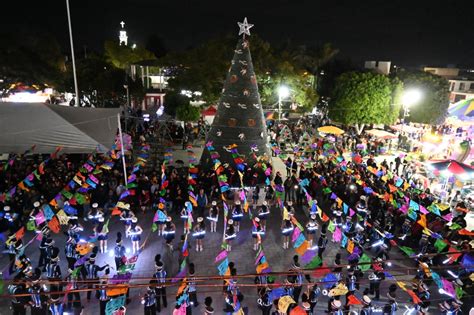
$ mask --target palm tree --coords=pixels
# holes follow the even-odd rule
[[[298,48],[293,55],[293,59],[304,69],[313,76],[312,84],[315,89],[319,88],[318,87],[318,78],[319,72],[322,66],[329,62],[339,51],[339,50],[333,47],[331,43],[327,43],[317,46],[309,46],[303,45],[298,47]]]

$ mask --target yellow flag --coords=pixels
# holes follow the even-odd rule
[[[285,206],[283,209],[283,220],[289,220],[289,213],[287,209],[286,208]]]

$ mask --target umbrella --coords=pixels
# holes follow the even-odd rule
[[[474,120],[474,99],[470,99],[466,100],[463,100],[454,104],[451,105],[448,109],[448,115],[456,117],[460,120]]]
[[[408,125],[407,125],[397,124],[399,125],[394,125],[389,127],[394,130],[399,131],[403,130],[405,132],[412,133],[416,133],[421,131],[421,129],[419,128]]]
[[[339,135],[343,134],[345,132],[343,130],[337,127],[333,126],[325,126],[318,128],[318,131],[322,133],[328,134],[332,134]]]
[[[441,171],[448,170],[450,173],[458,175],[474,173],[474,168],[466,164],[459,162],[455,160],[447,159],[449,160],[445,160],[431,161],[429,165],[435,169],[439,171]]]
[[[370,130],[366,130],[365,132],[370,135],[374,136],[378,138],[387,139],[393,139],[398,137],[394,134],[383,130],[376,129],[372,129]]]

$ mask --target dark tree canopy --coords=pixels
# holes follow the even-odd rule
[[[422,98],[419,103],[410,107],[410,116],[408,117],[408,121],[428,124],[439,124],[443,122],[446,117],[449,104],[449,83],[445,78],[421,71],[414,72],[406,71],[397,72],[397,76],[404,84],[404,89],[419,89],[422,94]]]
[[[34,84],[46,84],[53,86],[61,82],[63,74],[65,70],[65,60],[60,47],[55,38],[44,32],[37,32],[9,31],[1,34],[2,42],[0,46],[0,75],[3,80],[5,85],[10,85],[10,83],[22,82],[29,85]]]
[[[145,46],[146,49],[154,54],[156,58],[160,58],[164,57],[167,53],[168,52],[166,48],[165,44],[162,38],[156,34],[150,35],[147,39]]]
[[[402,83],[398,80],[390,80],[390,78],[384,75],[371,72],[351,72],[342,74],[336,81],[336,85],[329,106],[329,117],[333,120],[345,124],[355,125],[359,132],[361,132],[365,124],[394,124],[399,115],[401,105],[399,102],[402,89]]]

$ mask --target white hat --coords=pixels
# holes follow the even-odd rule
[[[288,201],[287,204],[287,205],[291,206],[293,204],[292,201]]]
[[[217,202],[216,201],[212,201],[211,205],[212,203],[212,206],[216,206]]]
[[[229,225],[231,225],[235,222],[231,219],[229,219],[228,222]]]
[[[133,222],[131,223],[135,223],[139,220],[135,217],[133,217],[131,221]]]
[[[98,208],[98,203],[93,203],[92,206],[92,208]]]
[[[235,203],[235,205],[240,205],[241,203],[238,199]]]
[[[260,219],[257,217],[256,216],[254,220],[257,222],[260,222]]]
[[[316,219],[316,213],[315,215],[314,213],[310,215],[310,218],[314,220]]]
[[[370,305],[371,304],[371,300],[369,296],[365,295],[364,295],[362,299],[362,302],[367,305]]]
[[[33,206],[37,208],[38,207],[40,207],[40,203],[41,202],[38,201],[34,202]]]
[[[335,308],[339,308],[343,305],[342,304],[340,300],[333,300],[331,303],[331,305]]]
[[[166,220],[166,222],[171,222],[172,220],[170,216],[168,216]]]
[[[197,220],[198,223],[203,222],[203,218],[202,217],[198,217]]]
[[[266,206],[268,204],[267,201],[266,202],[265,200],[261,203]]]
[[[10,206],[6,205],[5,207],[4,205],[4,211],[8,211],[7,212],[11,210]]]

